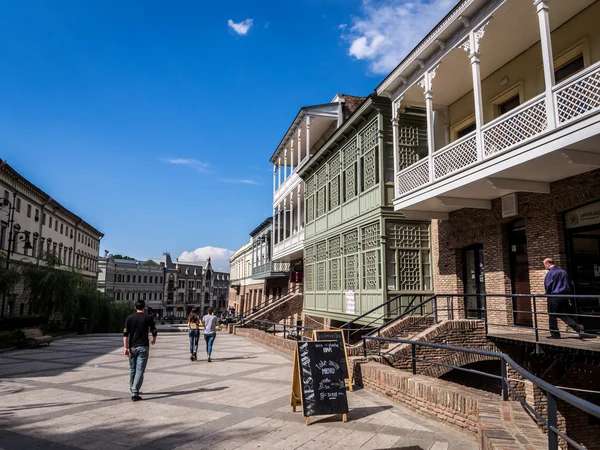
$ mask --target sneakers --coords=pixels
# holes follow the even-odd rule
[[[579,333],[579,339],[584,339],[584,332],[585,334],[584,326],[580,324],[579,326],[578,324],[578,328],[577,332]]]
[[[194,354],[190,355],[190,361],[194,361],[194,355],[192,355]]]
[[[207,359],[208,362],[212,362],[211,359],[211,358],[209,355]]]
[[[193,357],[193,361],[197,361],[197,353],[194,352],[192,356]]]
[[[142,399],[142,397],[138,395],[134,395],[136,396],[132,396],[131,401],[134,402],[141,401]]]

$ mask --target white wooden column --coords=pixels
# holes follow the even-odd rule
[[[293,224],[294,226],[293,213],[294,209],[293,206],[293,190],[292,190],[289,195],[290,207],[290,226],[289,224],[290,232],[290,238],[293,233]]]
[[[392,102],[392,120],[393,142],[393,147],[394,181],[394,197],[398,196],[396,189],[396,180],[399,168],[398,163],[398,158],[399,146],[398,142],[399,136],[399,125],[398,110],[402,100],[402,96]]]
[[[306,156],[304,156],[310,158],[310,130],[311,120],[311,116],[307,116],[306,121]]]
[[[288,176],[288,150],[287,145],[284,150],[284,164],[283,168],[284,170],[284,183]]]
[[[279,183],[278,182],[278,187],[281,187],[282,182],[281,171],[281,157],[279,157],[278,160],[278,171],[279,171],[278,175],[278,179]]]
[[[255,264],[255,243],[253,238],[252,245],[252,261],[251,268],[254,268]]]
[[[294,170],[294,137],[292,134],[292,137],[290,139],[290,176]]]
[[[274,164],[273,173],[273,192],[276,192],[277,188],[277,166],[278,165]]]
[[[556,109],[554,106],[554,99],[552,90],[555,84],[555,73],[551,37],[551,31],[549,21],[549,13],[548,0],[534,0],[534,4],[537,10],[540,33],[545,86],[545,101],[547,113],[548,128],[552,129],[556,127]]]
[[[298,231],[300,231],[302,227],[302,212],[301,191],[301,184],[299,184],[297,190],[297,206],[298,210],[297,215],[297,227]]]
[[[425,71],[424,78],[419,83],[424,90],[426,108],[428,153],[429,182],[434,181],[434,168],[433,155],[435,151],[434,126],[433,96],[432,89],[432,82],[435,77],[437,66],[426,72]]]
[[[298,129],[297,143],[298,153],[298,166],[299,166],[302,160],[302,156],[301,135],[301,125]]]
[[[286,216],[287,204],[287,197],[284,197],[283,204],[283,239],[281,240],[285,240],[287,235],[286,231],[287,227],[287,220]]]
[[[483,37],[485,32],[485,28],[489,22],[485,22],[478,30],[472,30],[469,34],[469,39],[460,46],[469,53],[470,62],[472,71],[472,76],[474,99],[474,103],[476,126],[476,133],[478,160],[483,160],[484,156],[484,147],[483,138],[481,130],[484,121],[483,114],[483,105],[481,84],[480,63],[479,42]]]
[[[273,246],[278,240],[276,235],[277,231],[277,210],[278,209],[274,208],[273,213],[273,224],[272,228],[273,242]]]

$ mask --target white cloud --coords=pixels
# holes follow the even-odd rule
[[[361,8],[362,14],[352,19],[352,26],[343,37],[350,45],[348,52],[352,56],[359,60],[367,60],[371,71],[380,74],[387,74],[398,65],[401,61],[450,10],[457,4],[457,0],[363,0]]]
[[[248,179],[223,179],[220,181],[227,183],[237,183],[246,184],[256,185],[260,184],[256,181]]]
[[[233,22],[233,20],[229,19],[227,23],[229,27],[233,29],[237,34],[242,36],[246,35],[249,31],[253,24],[253,19],[246,19],[241,22],[237,23]]]
[[[191,262],[202,261],[206,261],[209,256],[211,259],[211,264],[214,270],[222,270],[229,271],[229,260],[234,251],[228,249],[209,246],[198,248],[190,252],[186,251],[182,252],[178,259],[181,261]]]
[[[209,164],[200,161],[195,159],[181,158],[164,158],[162,161],[170,164],[187,166],[195,170],[200,173],[205,173],[209,172]]]
[[[339,27],[338,25],[339,29],[344,30],[347,28],[347,24],[343,23],[344,24],[340,24]]]

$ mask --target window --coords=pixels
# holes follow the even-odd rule
[[[54,243],[52,249],[54,255],[56,256],[57,254],[57,243]]]
[[[55,231],[58,232],[58,227],[59,223],[58,220],[55,220]]]
[[[465,136],[474,131],[475,131],[476,127],[475,117],[474,114],[464,119],[452,126],[451,132],[452,136],[452,140],[457,140]]]
[[[145,293],[143,293],[143,298],[141,298],[145,301],[147,298],[147,294]]]
[[[378,162],[379,154],[379,131],[378,120],[376,117],[371,123],[366,126],[360,134],[360,148],[361,192],[368,190],[375,186],[379,183],[379,166]]]
[[[341,153],[343,158],[343,202],[350,200],[357,195],[357,156],[358,150],[356,137],[343,148]]]
[[[158,284],[158,276],[155,276],[154,279],[154,283],[157,284]]]
[[[326,213],[326,196],[327,174],[327,167],[323,166],[316,174],[316,206],[315,217],[320,217]]]
[[[4,198],[5,200],[9,200],[9,193],[6,189],[4,192]]]
[[[64,234],[64,227],[62,223],[60,225],[60,233],[63,234]]]
[[[16,200],[16,204],[15,206],[16,212],[20,212],[21,208],[21,199],[17,197]]]
[[[42,213],[42,225],[46,225],[46,214],[44,213]]]
[[[381,289],[381,257],[380,234],[380,225],[378,221],[361,228],[362,272],[362,285],[364,290],[376,290]]]
[[[118,292],[116,294],[116,300],[121,300],[121,294],[122,293]]]
[[[68,226],[65,226],[65,236],[68,236],[69,229]]]
[[[144,276],[143,279],[144,284],[148,284],[147,283],[148,279],[147,281],[147,276]]]
[[[500,115],[502,115],[516,108],[520,105],[520,100],[519,95],[515,95],[515,96],[503,103],[499,105],[498,106],[499,111]]]
[[[37,254],[37,245],[38,239],[35,235],[32,240],[32,256],[36,256]]]
[[[140,275],[138,275],[138,283],[141,283],[142,281],[142,276]]]
[[[388,290],[405,291],[423,291],[432,290],[430,243],[430,229],[428,223],[409,223],[388,221],[386,225],[386,250],[387,256],[386,261],[387,265],[386,270]]]
[[[19,315],[22,316],[24,315],[24,310],[25,304],[23,303],[21,303],[19,309]]]
[[[5,244],[7,229],[7,224],[3,223],[2,222],[0,229],[0,249],[4,249],[5,248]]]
[[[127,273],[126,280],[128,284],[131,280],[131,276],[128,274]]]
[[[163,277],[160,277],[160,284],[163,284]]]
[[[35,220],[38,221],[39,219],[39,209],[36,208],[35,211]]]
[[[563,65],[559,68],[555,70],[555,82],[558,83],[583,69],[585,67],[583,54],[580,54],[579,56]]]
[[[29,203],[27,206],[27,217],[30,218],[31,218],[32,207]]]

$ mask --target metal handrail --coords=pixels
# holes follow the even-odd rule
[[[561,437],[578,449],[586,450],[558,429],[556,399],[561,400],[590,415],[600,418],[600,406],[594,404],[564,391],[537,377],[526,370],[504,353],[458,347],[428,342],[416,341],[408,339],[367,336],[363,336],[363,357],[367,359],[367,340],[373,340],[381,342],[390,342],[402,344],[411,344],[412,374],[417,374],[417,362],[421,362],[453,368],[494,378],[500,378],[502,383],[502,393],[504,402],[508,400],[509,390],[515,395],[523,406],[547,426],[548,430],[548,450],[558,450],[558,437]],[[491,374],[462,367],[416,358],[416,346],[421,346],[498,358],[501,362],[501,376]],[[547,394],[547,406],[548,420],[540,413],[516,392],[509,382],[506,365],[511,366],[515,371]],[[404,357],[400,355],[392,355],[396,357]],[[377,354],[382,355],[381,349]]]
[[[310,330],[308,331],[318,330],[317,328],[309,327],[298,325],[293,325],[283,324],[276,322],[269,321],[263,320],[256,320],[250,319],[250,325],[252,328],[255,323],[259,324],[259,331],[260,329],[260,325],[263,324],[267,325],[263,331],[267,332],[269,326],[273,326],[274,332],[276,332],[276,327],[278,326],[283,327],[283,338],[285,339],[290,337],[289,330],[296,330],[295,336],[299,336],[300,341],[306,337],[298,333],[298,330]]]
[[[294,292],[296,292],[296,288],[289,288],[287,291],[271,299],[271,301],[267,300],[251,308],[247,309],[236,316],[232,319],[236,322],[242,320],[246,317],[251,314],[257,313],[265,307],[272,305],[276,302],[281,300],[281,299]]]

